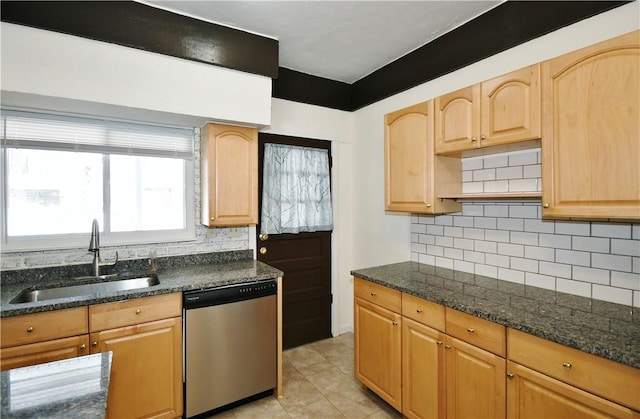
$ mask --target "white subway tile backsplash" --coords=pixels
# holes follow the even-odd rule
[[[554,222],[545,221],[537,218],[535,219],[524,219],[524,231],[531,232],[544,233],[548,233],[553,234],[555,231],[555,226]],[[538,212],[536,207],[536,218]]]
[[[628,256],[624,256],[594,253],[592,256],[592,266],[598,268],[608,269],[626,272],[632,272],[632,258]]]
[[[634,257],[632,261],[632,272],[635,273],[639,273],[640,275],[640,258],[636,258]]]
[[[587,266],[591,266],[591,254],[587,252],[574,251],[570,250],[556,249],[556,262],[574,265]]]
[[[524,272],[498,267],[498,279],[517,283],[524,284]]]
[[[633,306],[636,307],[640,307],[640,291],[634,291],[633,294]]]
[[[616,287],[632,289],[636,290],[640,290],[640,274],[619,272],[617,271],[611,271],[611,285]]]
[[[440,225],[453,226],[453,216],[451,215],[441,215],[436,217],[436,225]]]
[[[555,261],[555,249],[551,248],[542,247],[534,246],[525,246],[525,257],[529,259],[548,261],[552,262]]]
[[[554,277],[542,275],[534,273],[526,272],[525,275],[525,284],[531,286],[542,288],[550,290],[556,290],[556,278]]]
[[[474,244],[473,240],[460,238],[455,238],[454,241],[454,247],[459,249],[468,250],[473,250],[474,248]]]
[[[485,240],[489,241],[500,242],[509,242],[510,238],[510,234],[509,231],[497,230],[485,230]]]
[[[509,191],[509,181],[505,180],[498,180],[494,181],[484,181],[484,191],[488,193],[503,193]]]
[[[485,263],[488,265],[500,267],[504,267],[508,268],[510,265],[509,257],[504,255],[494,254],[486,254],[485,257]]]
[[[509,218],[519,218],[536,219],[538,211],[537,210],[537,206],[517,206],[513,205],[515,206],[510,206],[509,211]]]
[[[508,156],[509,158],[508,162],[509,166],[521,166],[534,164],[538,163],[537,151],[533,150],[529,150],[529,151],[517,153],[514,153]]]
[[[466,158],[462,159],[462,170],[465,171],[481,169],[483,168],[483,159],[479,158]]]
[[[462,193],[467,194],[476,194],[483,193],[484,191],[484,184],[481,182],[463,182],[462,187]]]
[[[419,218],[418,222],[422,224],[435,224],[435,217],[431,216],[424,215],[420,215]]]
[[[475,251],[486,253],[497,253],[497,243],[495,242],[490,241],[476,240],[474,244],[474,247]]]
[[[606,238],[600,238],[586,237],[574,236],[572,239],[572,249],[577,250],[594,252],[605,253],[609,253],[610,249],[609,242],[610,240]]]
[[[610,285],[610,272],[607,270],[597,269],[585,267],[577,266],[573,266],[572,271],[573,269],[572,279],[585,282],[596,283],[606,285]]]
[[[509,156],[503,154],[498,155],[494,155],[489,157],[484,158],[483,168],[490,168],[505,167],[509,165]]]
[[[435,257],[432,255],[423,254],[419,254],[419,260],[418,258],[419,263],[427,264],[430,265],[435,266]]]
[[[444,233],[444,228],[443,226],[435,225],[427,225],[427,234],[436,235],[443,235]]]
[[[453,247],[454,239],[453,237],[443,236],[435,236],[435,245],[445,247]]]
[[[572,278],[572,266],[567,264],[562,264],[558,263],[539,261],[539,273],[552,276],[566,278]]]
[[[463,205],[462,214],[464,216],[478,217],[482,217],[485,215],[484,212],[485,207],[484,205],[468,203]]]
[[[459,227],[473,227],[474,225],[474,217],[466,216],[462,215],[460,216],[454,217],[454,226]]]
[[[445,227],[444,230],[444,235],[450,237],[463,237],[463,228],[461,227]]]
[[[454,269],[455,269],[462,272],[475,273],[475,265],[472,263],[464,261],[458,260],[454,260]]]
[[[486,263],[485,262],[485,254],[480,252],[475,251],[465,250],[464,253],[464,260],[467,261],[482,264]]]
[[[640,224],[636,224],[632,225],[632,238],[635,240],[640,240]]]
[[[520,231],[524,231],[524,224],[523,219],[505,218],[497,218],[497,228],[501,230]]]
[[[509,215],[509,206],[507,205],[486,205],[485,208],[484,215],[488,217],[508,217]]]
[[[448,247],[444,249],[444,257],[451,259],[463,260],[464,259],[463,250],[449,247]]]
[[[438,256],[442,257],[444,254],[444,248],[440,246],[431,245],[427,245],[426,248],[426,254],[427,254],[438,257]]]
[[[629,240],[615,239],[611,239],[611,253],[618,255],[625,255],[629,256],[640,257],[640,240]]]
[[[512,179],[508,181],[508,188],[509,192],[534,192],[538,191],[538,179]]]
[[[631,306],[632,302],[633,294],[631,290],[605,286],[594,284],[592,290],[592,296],[597,299],[625,305]]]
[[[498,243],[498,254],[511,256],[522,257],[524,256],[524,246],[518,244]]]
[[[496,170],[494,169],[483,169],[481,170],[475,170],[471,173],[473,173],[473,180],[474,182],[483,181],[491,181],[496,180]]]
[[[473,171],[462,171],[462,182],[472,182],[473,180]]]
[[[476,228],[489,229],[496,229],[497,227],[497,219],[493,217],[474,217],[474,222],[473,226]]]
[[[523,177],[526,178],[541,178],[541,165],[539,164],[535,164],[531,165],[523,166]]]
[[[556,234],[576,235],[581,236],[590,236],[590,224],[587,222],[558,221],[556,220],[555,229]]]
[[[498,268],[494,266],[490,266],[482,264],[476,264],[475,268],[475,272],[477,275],[481,275],[493,278],[497,278],[497,276]]]
[[[412,223],[411,227],[411,231],[412,233],[421,234],[426,234],[427,230],[425,225],[424,224]]]
[[[485,231],[484,229],[472,228],[465,227],[463,233],[463,237],[465,238],[477,240],[484,240],[485,238]]]
[[[426,253],[426,244],[416,243],[418,242],[413,242],[411,245],[411,252],[424,253]]]
[[[514,231],[510,233],[510,243],[529,245],[534,246],[538,245],[538,233],[518,232]]]
[[[517,166],[515,167],[499,168],[495,169],[494,179],[500,180],[517,179],[523,178],[523,166]],[[492,179],[486,179],[489,180],[494,180]]]
[[[444,268],[449,269],[454,269],[453,264],[453,260],[451,259],[446,258],[442,257],[436,257],[435,264],[435,266]]]
[[[435,240],[436,236],[434,236],[425,234],[423,235],[419,235],[418,241],[419,243],[430,244],[435,244]]]
[[[591,284],[589,283],[571,280],[560,278],[556,278],[556,289],[557,291],[590,298],[591,296]]]
[[[597,237],[605,237],[626,239],[630,239],[632,231],[631,224],[605,223],[597,223],[593,222],[591,226],[591,235]]]
[[[538,273],[538,261],[535,260],[516,257],[510,257],[510,268],[513,269],[526,272]]]
[[[543,247],[549,247],[565,249],[571,249],[572,245],[572,240],[571,236],[567,236],[551,234],[539,234],[539,245]]]

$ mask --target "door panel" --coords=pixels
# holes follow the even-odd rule
[[[331,232],[308,232],[296,234],[271,234],[266,237],[260,237],[260,224],[256,229],[257,234],[258,260],[284,271],[283,282],[283,348],[285,349],[326,338],[331,337]],[[263,180],[262,173],[265,143],[284,144],[317,148],[330,149],[331,145],[329,141],[314,140],[270,134],[259,133],[259,214],[261,210],[261,201]]]

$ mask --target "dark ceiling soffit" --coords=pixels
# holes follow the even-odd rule
[[[352,110],[358,109],[454,71],[523,43],[579,21],[625,4],[630,1],[508,1],[391,63],[352,84]]]
[[[273,79],[272,86],[272,97],[298,102],[321,106],[346,111],[351,111],[351,85],[346,83],[333,80],[310,75],[286,68],[280,67],[278,79]]]
[[[278,41],[239,30],[203,21],[131,1],[1,1],[0,17],[2,21],[64,33],[166,55],[274,78],[278,77]]]

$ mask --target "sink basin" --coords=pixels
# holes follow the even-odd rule
[[[121,291],[131,290],[144,288],[159,284],[159,278],[154,274],[150,274],[145,276],[132,278],[108,281],[66,286],[54,288],[36,289],[27,289],[23,290],[8,303],[12,304],[23,303],[65,298],[96,295]]]

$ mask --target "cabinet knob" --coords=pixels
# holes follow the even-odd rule
[[[481,135],[480,138],[481,141],[483,141],[487,139],[488,138],[484,135]]]
[[[547,203],[543,203],[543,208],[549,208],[549,204]]]
[[[215,217],[211,217],[210,220],[211,221],[215,221]]]
[[[438,340],[437,342],[436,340],[436,344],[438,345],[442,345],[443,343],[443,342]]]
[[[136,309],[135,314],[137,315],[141,314],[141,309]]]
[[[432,204],[428,203],[426,205],[427,208],[431,208],[432,206]]]
[[[372,291],[370,293],[371,296],[376,296],[377,295],[376,292]]]
[[[86,349],[86,345],[85,344],[81,344],[80,346],[80,350],[82,350]]]
[[[94,341],[90,344],[94,347],[96,347],[98,344],[98,342],[96,341]]]
[[[476,330],[472,328],[468,328],[467,331],[470,333],[474,333],[475,331]]]
[[[445,345],[445,349],[449,350],[450,348],[451,350],[451,345]]]
[[[399,323],[396,321],[394,321],[392,322],[393,326],[397,326]]]
[[[417,309],[416,310],[417,313],[421,313],[424,311],[420,308],[419,308]]]
[[[562,364],[564,368],[569,369],[573,368],[572,367],[572,364],[568,362],[565,362]]]
[[[508,379],[513,379],[515,377],[513,373],[508,373],[507,376]]]
[[[473,142],[477,141],[477,139],[474,135],[473,137],[472,135],[471,140]]]
[[[35,329],[31,326],[30,326],[26,329],[27,333],[32,333],[34,330]]]

